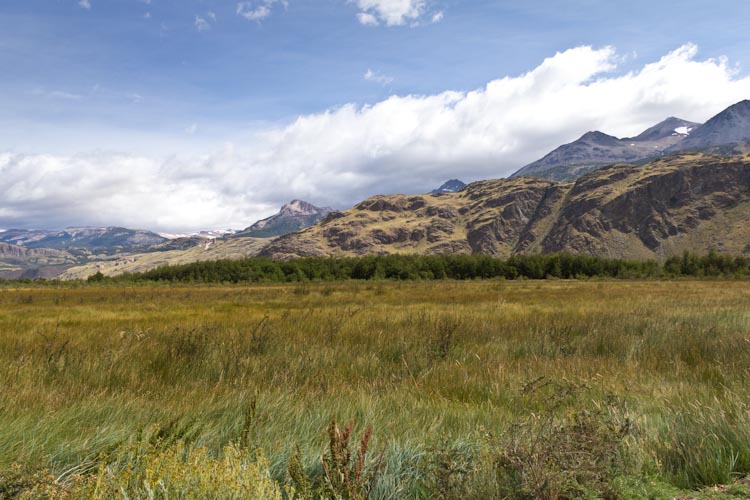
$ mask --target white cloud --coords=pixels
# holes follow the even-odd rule
[[[72,101],[79,101],[83,99],[82,95],[64,91],[56,90],[48,92],[39,88],[32,90],[32,95],[53,99],[58,99]]]
[[[393,83],[394,79],[393,77],[389,76],[376,72],[371,69],[368,69],[363,76],[366,81],[370,81],[378,83],[385,86]]]
[[[208,21],[204,18],[200,16],[196,15],[194,24],[196,29],[200,32],[202,32],[210,30],[211,26]]]
[[[189,135],[193,135],[197,132],[198,128],[198,127],[197,123],[194,123],[189,126],[185,128],[185,133],[187,133]]]
[[[367,26],[375,26],[379,25],[378,19],[373,15],[369,13],[361,12],[356,15],[360,23]]]
[[[217,15],[212,11],[208,11],[204,16],[196,15],[194,23],[195,28],[200,32],[204,32],[210,30],[217,21]]]
[[[89,10],[91,9],[91,5],[90,0],[80,0],[78,3],[78,5],[82,8]]]
[[[357,16],[360,23],[364,25],[373,26],[384,24],[387,26],[397,26],[404,25],[408,23],[412,26],[419,26],[419,20],[424,16],[428,15],[432,22],[439,22],[445,17],[442,11],[430,13],[428,7],[428,0],[355,0],[360,11]]]
[[[52,98],[77,101],[83,98],[81,95],[62,91],[54,91],[47,94]]]
[[[254,0],[250,1],[237,2],[236,14],[249,20],[258,22],[270,16],[275,4],[281,4],[284,8],[288,8],[288,2],[285,0]]]
[[[295,197],[343,209],[374,193],[426,192],[450,177],[468,181],[506,176],[563,143],[568,142],[593,129],[620,136],[632,136],[671,115],[702,122],[731,104],[750,97],[750,77],[740,74],[724,59],[698,60],[695,46],[687,45],[638,70],[624,74],[616,72],[621,59],[613,48],[578,47],[554,55],[526,74],[495,79],[482,88],[467,92],[448,91],[434,95],[394,96],[367,106],[348,104],[324,112],[302,116],[285,125],[266,129],[244,145],[228,146],[210,155],[161,159],[101,152],[69,156],[0,154],[0,197],[3,201],[0,227],[54,227],[85,224],[125,225],[172,231],[247,226]]]

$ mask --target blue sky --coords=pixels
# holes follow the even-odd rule
[[[609,127],[607,132],[625,135],[673,113],[700,122],[746,94],[750,59],[750,3],[743,1],[635,1],[566,0],[550,1],[366,0],[4,0],[0,6],[0,140],[0,191],[7,201],[0,209],[0,225],[147,224],[166,229],[198,229],[208,225],[248,225],[291,197],[316,198],[309,201],[341,207],[378,192],[427,190],[444,177],[471,179],[505,176],[545,151],[592,128]],[[533,114],[527,133],[525,121],[506,121],[509,105],[492,97],[492,82],[516,81],[541,69],[550,60],[558,78],[579,89],[575,95],[597,92],[599,79],[647,98],[629,97],[628,105],[577,116],[556,107],[554,85],[518,94],[524,105],[508,115]],[[161,218],[134,217],[132,205],[113,206],[112,198],[86,203],[65,196],[97,198],[83,185],[64,193],[43,183],[64,171],[64,179],[122,168],[123,157],[138,164],[139,176],[162,186],[140,202],[158,205]],[[187,192],[200,197],[201,217],[180,205],[173,209],[160,203],[168,193],[177,205]],[[455,99],[469,109],[474,91],[497,106],[457,113]],[[134,180],[120,186],[124,194],[145,192]],[[196,222],[180,222],[185,209]],[[277,185],[259,189],[265,177]],[[676,52],[676,58],[660,67],[658,63]],[[432,155],[447,143],[456,148]],[[444,128],[430,132],[443,117]],[[240,195],[236,183],[248,183]]]

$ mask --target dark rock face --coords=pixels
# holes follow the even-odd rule
[[[612,167],[617,178],[626,173],[635,180],[625,190],[613,189],[609,186],[597,186],[598,176],[588,176],[578,180],[568,196],[570,201],[563,206],[553,229],[545,238],[542,245],[542,252],[568,251],[597,255],[628,255],[613,246],[611,234],[628,235],[646,251],[660,256],[664,242],[683,233],[687,233],[732,207],[749,201],[750,163],[718,160],[697,162],[690,166],[638,179],[639,167]],[[730,235],[716,234],[716,242]]]
[[[750,240],[750,158],[733,158],[692,153],[667,157],[646,165],[618,165],[602,168],[573,182],[555,183],[532,177],[472,183],[461,192],[433,197],[380,196],[365,201],[322,226],[316,226],[273,242],[262,251],[263,255],[279,258],[314,255],[352,255],[400,253],[481,253],[506,257],[516,253],[561,252],[627,258],[661,258],[687,250],[705,252],[714,247],[740,255]]]
[[[541,181],[516,185],[493,195],[483,197],[477,202],[473,203],[469,213],[475,213],[479,217],[473,217],[466,226],[468,243],[473,252],[477,253],[506,255],[512,252],[516,243],[534,216],[546,193],[550,183]]]

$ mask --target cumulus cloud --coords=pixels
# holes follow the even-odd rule
[[[320,113],[302,116],[285,125],[267,129],[255,135],[252,144],[229,146],[204,157],[160,159],[103,153],[67,156],[0,154],[0,227],[53,227],[82,224],[114,224],[180,231],[206,228],[243,227],[276,211],[281,204],[295,197],[343,209],[372,194],[400,192],[425,193],[451,177],[468,181],[506,176],[556,147],[594,129],[620,136],[633,136],[670,115],[701,122],[734,103],[750,97],[750,77],[741,75],[724,59],[698,59],[696,46],[688,44],[635,71],[624,73],[616,71],[622,59],[613,48],[579,47],[555,54],[528,73],[496,79],[475,91],[448,91],[433,95],[394,96],[367,106],[347,104]]]
[[[376,72],[371,69],[368,69],[363,76],[364,80],[374,82],[385,86],[393,83],[394,79],[393,77]]]
[[[430,13],[427,0],[355,0],[360,11],[357,16],[360,23],[364,25],[373,26],[384,24],[387,26],[398,26],[408,24],[415,26],[419,24],[421,18],[426,17],[434,22],[438,22],[442,20],[445,14],[442,11]]]
[[[255,21],[260,21],[270,16],[272,12],[274,5],[280,4],[286,9],[289,3],[285,0],[254,0],[252,1],[237,2],[236,14],[248,20]]]

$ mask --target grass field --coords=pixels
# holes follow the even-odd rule
[[[332,498],[551,498],[749,498],[750,463],[750,286],[744,281],[479,281],[471,282],[361,282],[252,286],[163,286],[0,289],[0,498]],[[348,445],[344,425],[352,419],[355,423]],[[367,444],[360,472],[356,449]],[[354,486],[335,483],[349,473]],[[336,455],[352,451],[351,461]]]

